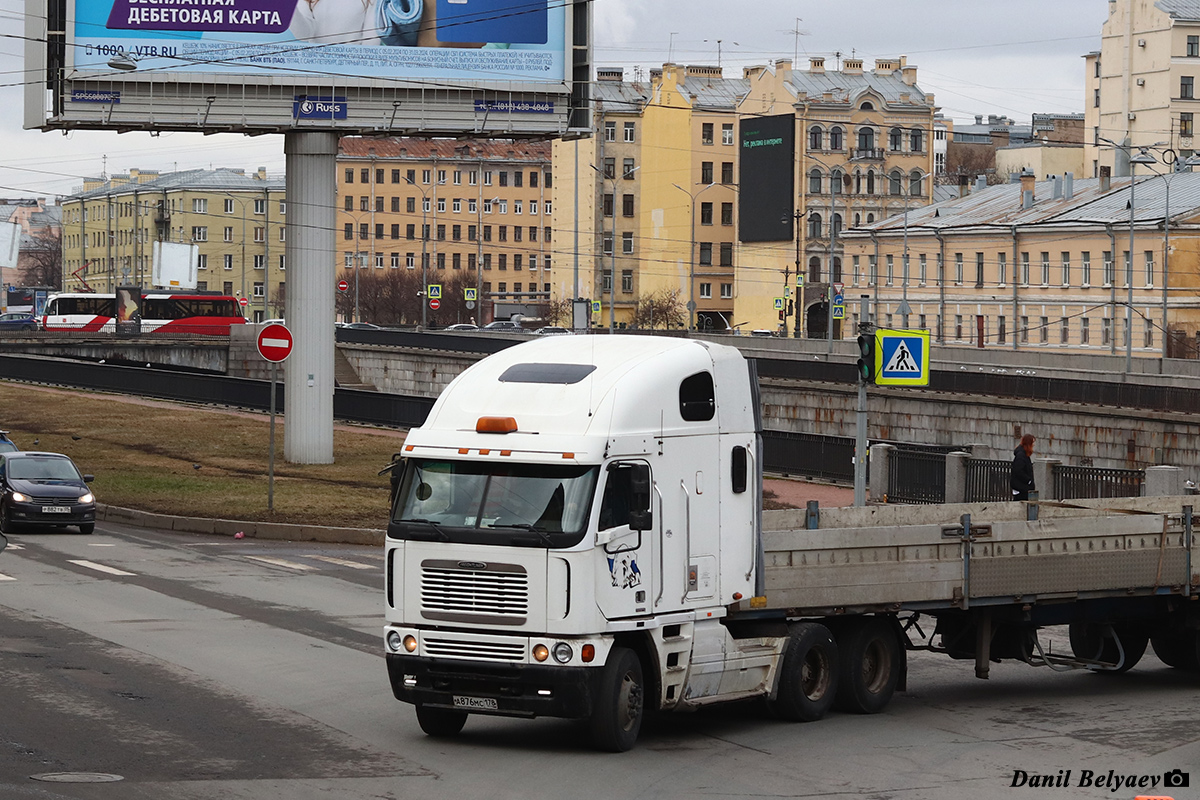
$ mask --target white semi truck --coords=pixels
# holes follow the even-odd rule
[[[834,706],[856,713],[878,713],[906,682],[906,650],[926,649],[973,661],[981,678],[993,660],[1121,672],[1134,666],[1151,640],[1161,660],[1194,671],[1200,663],[1200,583],[1192,558],[1191,511],[1186,498],[1148,498],[1113,509],[1026,504],[844,509],[814,514],[771,512],[764,527],[759,400],[754,368],[735,348],[693,340],[623,336],[555,337],[511,347],[468,368],[444,390],[423,426],[410,431],[393,479],[395,489],[386,545],[386,660],[394,697],[414,705],[421,728],[432,736],[454,736],[470,714],[587,719],[596,746],[618,752],[634,746],[646,710],[689,711],[713,703],[761,696],[776,716],[799,721],[818,720]],[[1069,624],[1072,653],[1048,652],[1038,631]],[[927,635],[918,620],[932,617]]]

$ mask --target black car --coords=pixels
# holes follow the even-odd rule
[[[14,312],[10,313],[0,314],[0,331],[26,331],[31,332],[40,330],[39,322],[37,318],[31,314]]]
[[[93,480],[93,475],[83,475],[68,456],[45,452],[0,452],[0,531],[11,532],[15,526],[77,526],[82,534],[90,534],[94,530],[95,514],[95,498],[86,484]]]

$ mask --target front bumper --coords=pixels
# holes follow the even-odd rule
[[[91,524],[95,522],[95,504],[81,504],[74,502],[64,502],[59,504],[20,502],[12,501],[9,505],[9,511],[12,521],[16,524],[49,526]],[[52,507],[68,508],[68,512],[47,512],[43,509]]]
[[[519,664],[495,664],[393,654],[385,655],[393,694],[398,700],[422,706],[514,717],[534,717],[543,716],[576,719],[590,717],[603,667],[571,667]],[[496,700],[496,709],[456,706],[455,697]]]

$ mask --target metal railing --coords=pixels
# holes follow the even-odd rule
[[[889,452],[887,502],[903,504],[944,504],[946,494],[945,471],[945,452],[903,449],[898,448]]]
[[[1144,470],[1112,469],[1056,465],[1053,470],[1054,498],[1061,500],[1094,498],[1141,497],[1145,476]]]
[[[1012,499],[1010,482],[1012,467],[1011,462],[1006,460],[976,459],[966,459],[966,502],[1008,501]]]
[[[793,432],[763,430],[764,467],[767,471],[844,481],[853,481],[854,475],[853,457],[855,444],[852,438]]]

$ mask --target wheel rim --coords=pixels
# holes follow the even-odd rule
[[[874,638],[869,642],[864,650],[862,661],[862,681],[865,689],[872,694],[877,694],[885,688],[891,672],[891,659],[890,652],[884,642],[878,638]]]
[[[640,718],[643,704],[643,691],[637,676],[630,671],[625,673],[622,679],[618,697],[618,719],[622,730],[627,732],[633,729]]]
[[[806,698],[810,700],[819,700],[825,695],[829,688],[830,676],[829,660],[825,652],[819,648],[813,648],[807,653],[802,666],[801,675],[801,689]]]

